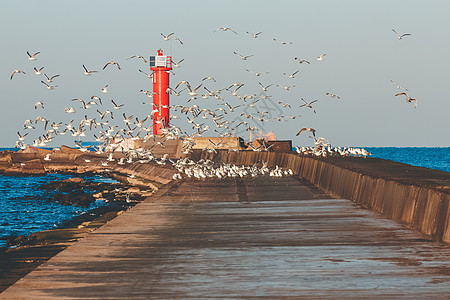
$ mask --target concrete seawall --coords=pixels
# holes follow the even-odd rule
[[[290,169],[297,175],[304,178],[318,186],[335,197],[348,199],[417,231],[431,238],[441,242],[450,243],[450,216],[449,205],[450,195],[446,189],[450,184],[450,174],[377,159],[360,159],[350,158],[358,168],[351,168],[345,164],[339,164],[340,161],[324,160],[287,153],[243,151],[235,152],[220,151],[213,153],[194,151],[192,157],[212,160],[216,162],[251,165],[263,161],[271,167],[277,166]],[[375,170],[373,166],[382,164],[385,162],[390,162],[385,170]],[[364,169],[366,162],[372,161],[371,165]],[[409,182],[407,177],[414,178],[413,182]],[[408,174],[402,177],[398,173]]]

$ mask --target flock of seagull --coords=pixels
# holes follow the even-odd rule
[[[296,88],[294,81],[300,70],[282,73],[291,84],[285,85],[278,83],[263,84],[259,79],[270,73],[253,71],[244,65],[245,72],[254,74],[260,89],[254,89],[250,84],[239,82],[229,83],[219,88],[213,86],[218,84],[214,76],[206,76],[195,85],[184,79],[168,89],[166,93],[178,97],[186,96],[185,104],[170,105],[169,108],[176,113],[170,115],[171,122],[169,127],[163,129],[163,140],[155,143],[154,147],[165,148],[164,141],[181,138],[183,142],[183,153],[189,153],[194,145],[194,137],[210,133],[223,137],[232,136],[237,132],[259,132],[262,123],[271,122],[284,122],[300,118],[299,109],[305,109],[317,113],[314,105],[319,99],[308,101],[301,98],[290,103],[283,101],[274,101],[273,96],[268,94],[276,87],[289,93]],[[75,117],[70,121],[53,121],[41,116],[25,120],[23,127],[25,133],[17,132],[18,139],[15,146],[24,149],[31,145],[37,147],[46,147],[56,136],[71,134],[76,145],[81,151],[88,151],[89,146],[82,146],[81,138],[93,136],[98,145],[94,146],[97,153],[120,151],[126,151],[121,143],[127,138],[140,139],[144,141],[155,140],[151,122],[155,113],[166,107],[159,107],[151,101],[142,103],[150,106],[149,113],[142,119],[122,111],[126,105],[108,97],[108,84],[97,89],[102,94],[90,95],[84,99],[79,97],[70,99],[71,103],[80,103],[78,108],[69,105],[64,109],[66,116],[78,113],[85,116],[75,123]],[[252,175],[262,173],[285,174],[279,170],[273,171],[251,168],[224,165],[217,168],[206,162],[185,166],[181,160],[173,163],[184,175],[203,178],[214,176],[218,177]],[[297,135],[309,130],[315,146],[296,148],[298,153],[305,155],[325,156],[330,155],[349,155],[365,157],[370,154],[366,150],[357,148],[333,148],[325,138],[315,138],[316,129],[306,127],[301,129]],[[59,87],[53,83],[61,78],[60,74],[51,75],[44,73],[44,67],[33,66],[34,74],[40,76],[40,82],[50,91]],[[93,70],[82,64],[79,69],[87,76],[101,76],[101,72],[107,68],[113,68],[118,72],[122,72],[124,68],[116,61],[105,62],[101,71]],[[44,133],[28,143],[26,139],[32,130],[36,130],[40,123]],[[417,108],[417,99],[408,96],[405,89],[391,80],[396,87],[405,90],[394,96],[404,95],[409,103],[413,102]],[[160,33],[164,41],[176,40],[183,46],[183,41],[172,33],[166,34]],[[28,61],[37,62],[41,52],[30,53],[26,51]],[[203,149],[211,153],[220,147],[221,143],[215,143],[210,140],[211,144]],[[140,88],[141,97],[152,98],[157,93]],[[35,111],[45,110],[44,100],[33,103]],[[255,54],[243,55],[235,51],[232,53],[244,61],[251,59]],[[17,69],[12,72],[10,79],[14,79],[20,74],[26,75],[28,71]],[[130,60],[135,59],[147,64],[144,56],[135,54],[125,59]],[[304,58],[294,57],[294,63],[311,65],[310,61]],[[237,35],[236,31],[229,27],[220,27],[213,31],[230,32]],[[174,125],[175,120],[185,117],[186,127]],[[273,41],[286,47],[294,42],[283,41],[273,37]],[[253,147],[249,142],[249,149],[256,151],[268,151],[267,147]],[[325,96],[336,99],[342,99],[339,95],[326,91]],[[247,33],[252,38],[259,38],[263,32]],[[140,69],[139,73],[150,79],[154,76]],[[325,61],[326,52],[317,57],[316,61]],[[394,30],[399,40],[412,34],[399,34]],[[184,59],[173,63],[173,67],[179,68]],[[154,162],[165,163],[166,159],[158,160],[154,158]],[[145,154],[148,162],[151,152]],[[287,114],[288,108],[294,114]],[[212,104],[213,108],[204,107]],[[251,90],[244,93],[244,89]]]

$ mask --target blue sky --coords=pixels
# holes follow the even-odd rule
[[[95,107],[92,111],[80,111],[73,98],[87,99],[97,93],[107,104],[99,110],[111,109],[109,99],[125,104],[122,112],[142,118],[151,111],[150,106],[141,103],[151,101],[138,90],[151,90],[153,84],[137,70],[148,70],[148,66],[137,60],[125,60],[136,53],[148,57],[161,48],[176,60],[185,59],[171,78],[172,86],[184,79],[197,87],[204,76],[214,76],[218,82],[203,82],[211,91],[225,88],[236,82],[246,83],[239,91],[241,95],[262,92],[258,82],[274,85],[267,92],[275,108],[279,101],[291,104],[292,109],[273,110],[273,115],[302,115],[287,122],[266,122],[259,127],[265,133],[272,129],[279,139],[292,139],[295,145],[312,145],[308,135],[294,137],[301,127],[314,127],[318,135],[329,139],[334,146],[450,146],[449,129],[450,96],[447,91],[450,63],[450,1],[166,1],[163,5],[153,1],[120,2],[116,1],[27,1],[23,2],[1,1],[0,6],[0,31],[3,41],[2,54],[0,58],[0,98],[2,105],[0,122],[1,146],[13,146],[17,138],[16,132],[26,133],[22,126],[26,119],[41,115],[52,121],[67,123],[72,119],[81,120],[85,115],[96,117]],[[212,109],[219,107],[216,100],[200,98],[187,103],[188,96],[171,97],[171,104],[193,104]],[[33,67],[43,67],[48,75],[62,75],[53,82],[59,87],[49,92],[40,82],[42,78],[32,72]],[[417,109],[402,96],[393,96],[400,91],[389,80],[394,81],[407,88],[410,96],[418,99]],[[232,105],[243,105],[240,109],[250,112],[248,105],[225,91],[224,98]],[[185,44],[164,41],[160,34],[174,32]],[[53,145],[74,145],[72,136],[57,136]],[[316,114],[306,108],[300,108],[302,98],[309,101],[319,99],[315,104]],[[108,68],[100,70],[110,60],[118,61],[123,70]],[[82,64],[101,73],[88,77],[83,74]],[[413,34],[399,41],[391,29]],[[26,51],[41,52],[33,62],[27,60]],[[74,106],[79,112],[73,115],[64,114],[64,107]],[[232,27],[238,34],[213,30],[223,26]],[[10,75],[15,68],[27,71],[26,75],[18,74],[10,81]],[[176,120],[172,123],[192,131],[188,122]],[[34,103],[42,100],[46,104],[44,110],[34,110]],[[44,132],[39,128],[29,133],[30,141]],[[293,57],[307,58],[312,64],[298,64]],[[253,56],[244,62],[232,52]],[[256,77],[245,69],[270,73]],[[282,74],[300,70],[293,80]],[[263,32],[257,39],[251,38],[246,32]],[[109,93],[103,96],[100,92],[105,84],[109,84]],[[331,99],[325,92],[338,94],[342,99]],[[294,43],[286,46],[276,42],[273,38]],[[289,92],[277,86],[296,85]],[[225,117],[237,121],[240,114],[230,115]],[[315,59],[322,53],[327,54],[322,62]]]

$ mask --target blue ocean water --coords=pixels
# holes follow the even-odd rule
[[[374,155],[371,157],[375,157],[405,163],[411,165],[450,172],[450,147],[363,147]]]

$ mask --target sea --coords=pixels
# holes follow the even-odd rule
[[[53,201],[49,201],[48,194],[44,191],[36,188],[42,185],[48,183],[53,180],[61,180],[73,177],[68,175],[54,174],[48,174],[44,176],[27,177],[5,176],[0,175],[0,247],[5,246],[6,242],[2,238],[13,235],[17,236],[22,235],[28,235],[34,232],[42,231],[56,228],[68,220],[101,206],[109,205],[103,201],[98,200],[89,207],[85,208],[76,206],[65,206]],[[362,147],[372,153],[372,157],[381,158],[417,166],[440,170],[450,172],[450,147]],[[85,180],[109,182],[115,182],[111,179],[98,176],[86,176]],[[0,148],[0,150],[15,150],[8,148]]]

